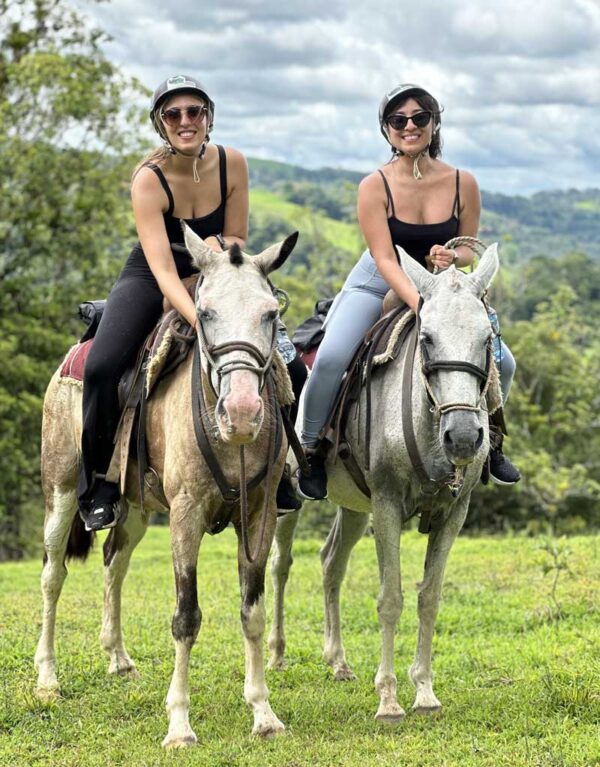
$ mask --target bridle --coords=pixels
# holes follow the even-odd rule
[[[191,385],[192,389],[192,412],[196,441],[223,499],[228,515],[219,524],[219,531],[227,524],[236,503],[240,503],[240,525],[243,550],[248,563],[254,564],[263,546],[268,516],[268,500],[271,493],[274,466],[282,444],[281,412],[277,404],[273,379],[268,375],[271,371],[276,339],[276,322],[274,321],[270,351],[266,358],[254,344],[242,341],[234,341],[216,345],[209,345],[201,319],[198,317],[198,333],[199,345],[194,350]],[[268,439],[268,454],[265,466],[249,481],[246,477],[244,444],[239,446],[240,464],[240,487],[233,487],[228,482],[213,449],[209,434],[216,439],[215,429],[207,429],[206,421],[208,417],[202,382],[201,353],[205,357],[207,364],[206,378],[217,400],[220,396],[221,383],[224,376],[236,370],[245,370],[259,376],[259,393],[266,387],[270,416],[270,427]],[[255,551],[251,553],[249,539],[248,490],[258,486],[265,480],[263,507]],[[237,358],[218,364],[218,357],[236,351],[246,352],[256,361],[256,365],[244,358]],[[219,392],[213,387],[211,371],[217,375]],[[204,279],[200,276],[195,293],[195,304],[197,307],[198,291]]]
[[[198,334],[201,350],[207,362],[207,373],[211,388],[216,397],[220,397],[220,390],[223,377],[233,371],[244,370],[257,375],[259,380],[259,394],[263,390],[268,372],[271,368],[275,348],[277,327],[274,320],[269,354],[265,357],[255,345],[244,341],[233,341],[222,344],[214,345],[209,344],[204,326],[200,317],[198,317]],[[257,364],[254,364],[246,359],[238,357],[219,364],[216,358],[229,353],[242,351],[249,354]],[[195,294],[195,304],[197,307],[198,293],[204,278],[199,277]],[[218,383],[216,391],[212,381],[212,372],[216,375]]]
[[[421,336],[421,328],[420,311],[424,301],[420,298],[416,319],[416,331],[421,362],[420,368],[428,398],[432,406],[431,412],[438,418],[448,412],[460,410],[479,413],[492,379],[493,369],[493,350],[491,342],[487,343],[486,354],[486,365],[485,369],[467,361],[459,360],[431,360],[425,344]],[[437,398],[429,382],[429,376],[437,371],[467,372],[480,380],[480,396],[476,405],[462,402],[440,403]]]

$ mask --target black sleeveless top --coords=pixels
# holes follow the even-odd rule
[[[450,218],[443,222],[431,224],[416,224],[404,222],[398,219],[395,214],[395,210],[390,188],[387,179],[381,170],[378,171],[382,176],[387,198],[386,209],[392,213],[388,218],[388,222],[392,243],[401,247],[423,266],[427,268],[425,258],[429,253],[432,246],[436,244],[443,244],[458,235],[460,207],[459,172],[457,168],[456,175],[456,192]]]
[[[226,154],[224,149],[221,145],[217,145],[219,156],[219,168],[221,201],[217,208],[205,216],[188,219],[181,219],[173,216],[174,204],[174,197],[162,170],[156,165],[151,163],[147,165],[157,176],[167,196],[169,205],[167,210],[163,215],[168,239],[171,244],[184,245],[182,226],[182,220],[197,234],[203,239],[223,232],[224,225],[227,190]],[[147,276],[152,274],[139,241],[134,247],[126,263],[123,273],[128,275]],[[190,259],[186,254],[172,251],[178,274],[182,278],[189,276],[195,271]]]

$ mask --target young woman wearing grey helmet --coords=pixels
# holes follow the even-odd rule
[[[182,219],[216,252],[237,243],[244,248],[248,230],[248,176],[245,158],[238,151],[209,143],[215,115],[215,105],[203,84],[191,76],[177,75],[160,84],[152,96],[150,119],[164,143],[144,159],[134,171],[131,189],[134,216],[139,238],[111,292],[85,366],[83,396],[82,464],[77,488],[80,513],[89,531],[114,526],[118,520],[120,495],[118,486],[105,478],[113,452],[113,440],[119,419],[118,382],[162,312],[164,296],[192,326],[196,321],[195,305],[181,281],[193,272],[190,257],[172,249],[172,245],[183,245]]]
[[[392,160],[362,180],[358,193],[358,220],[368,247],[348,277],[327,318],[325,336],[319,348],[305,395],[302,440],[309,454],[311,475],[300,477],[298,491],[302,497],[316,500],[327,496],[327,480],[323,458],[317,449],[320,433],[327,420],[342,378],[365,333],[380,316],[383,300],[389,287],[416,312],[419,299],[417,291],[401,269],[394,246],[400,246],[425,267],[443,269],[453,264],[459,267],[471,264],[473,252],[465,246],[447,250],[443,244],[457,236],[477,236],[481,207],[478,185],[470,173],[453,168],[440,160],[441,146],[440,126],[442,109],[435,98],[424,88],[413,84],[401,84],[385,95],[379,107],[379,123],[381,132],[392,148]],[[521,476],[503,453],[500,433],[490,454],[490,475],[498,484],[515,484]],[[515,369],[514,359],[506,346],[502,343],[501,387],[506,401]]]

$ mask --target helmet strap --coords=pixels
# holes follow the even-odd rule
[[[406,156],[413,160],[413,176],[415,180],[421,180],[423,177],[418,164],[420,160],[428,154],[429,145],[423,150],[415,155],[409,154],[402,151],[395,147],[392,147],[392,160],[397,160],[401,156]]]
[[[197,163],[204,158],[209,140],[209,136],[207,135],[201,146],[200,151],[198,155],[194,160],[193,167],[193,178],[195,183],[200,183],[200,179],[197,168]]]

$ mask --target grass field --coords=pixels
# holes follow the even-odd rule
[[[243,650],[240,627],[234,540],[230,531],[204,542],[199,565],[199,593],[204,619],[191,667],[191,721],[200,742],[193,750],[165,753],[159,745],[168,728],[163,703],[174,661],[170,627],[174,593],[167,528],[152,528],[136,552],[125,588],[124,609],[127,646],[141,673],[139,680],[108,677],[107,662],[98,642],[102,593],[102,567],[98,548],[86,565],[72,564],[60,604],[57,637],[59,672],[64,698],[44,706],[33,697],[35,678],[32,661],[40,625],[39,562],[0,565],[0,765],[101,766],[205,765],[209,767],[317,766],[474,767],[589,767],[600,764],[600,562],[598,537],[573,538],[563,544],[571,550],[562,554],[572,572],[561,571],[555,595],[562,608],[559,621],[551,594],[553,572],[543,573],[553,558],[532,538],[460,538],[451,554],[434,645],[435,690],[444,705],[443,714],[429,718],[408,715],[402,725],[391,727],[373,721],[378,702],[372,685],[379,657],[379,633],[376,615],[377,571],[373,540],[363,538],[353,556],[343,597],[345,640],[348,658],[359,678],[355,683],[334,683],[321,660],[322,607],[319,582],[319,540],[302,540],[296,546],[287,610],[288,670],[268,673],[272,707],[288,728],[286,735],[269,742],[250,737],[252,717],[243,700]],[[408,710],[415,696],[406,674],[416,640],[416,582],[421,576],[425,539],[412,531],[402,538],[405,609],[398,634],[396,662],[400,703]]]

